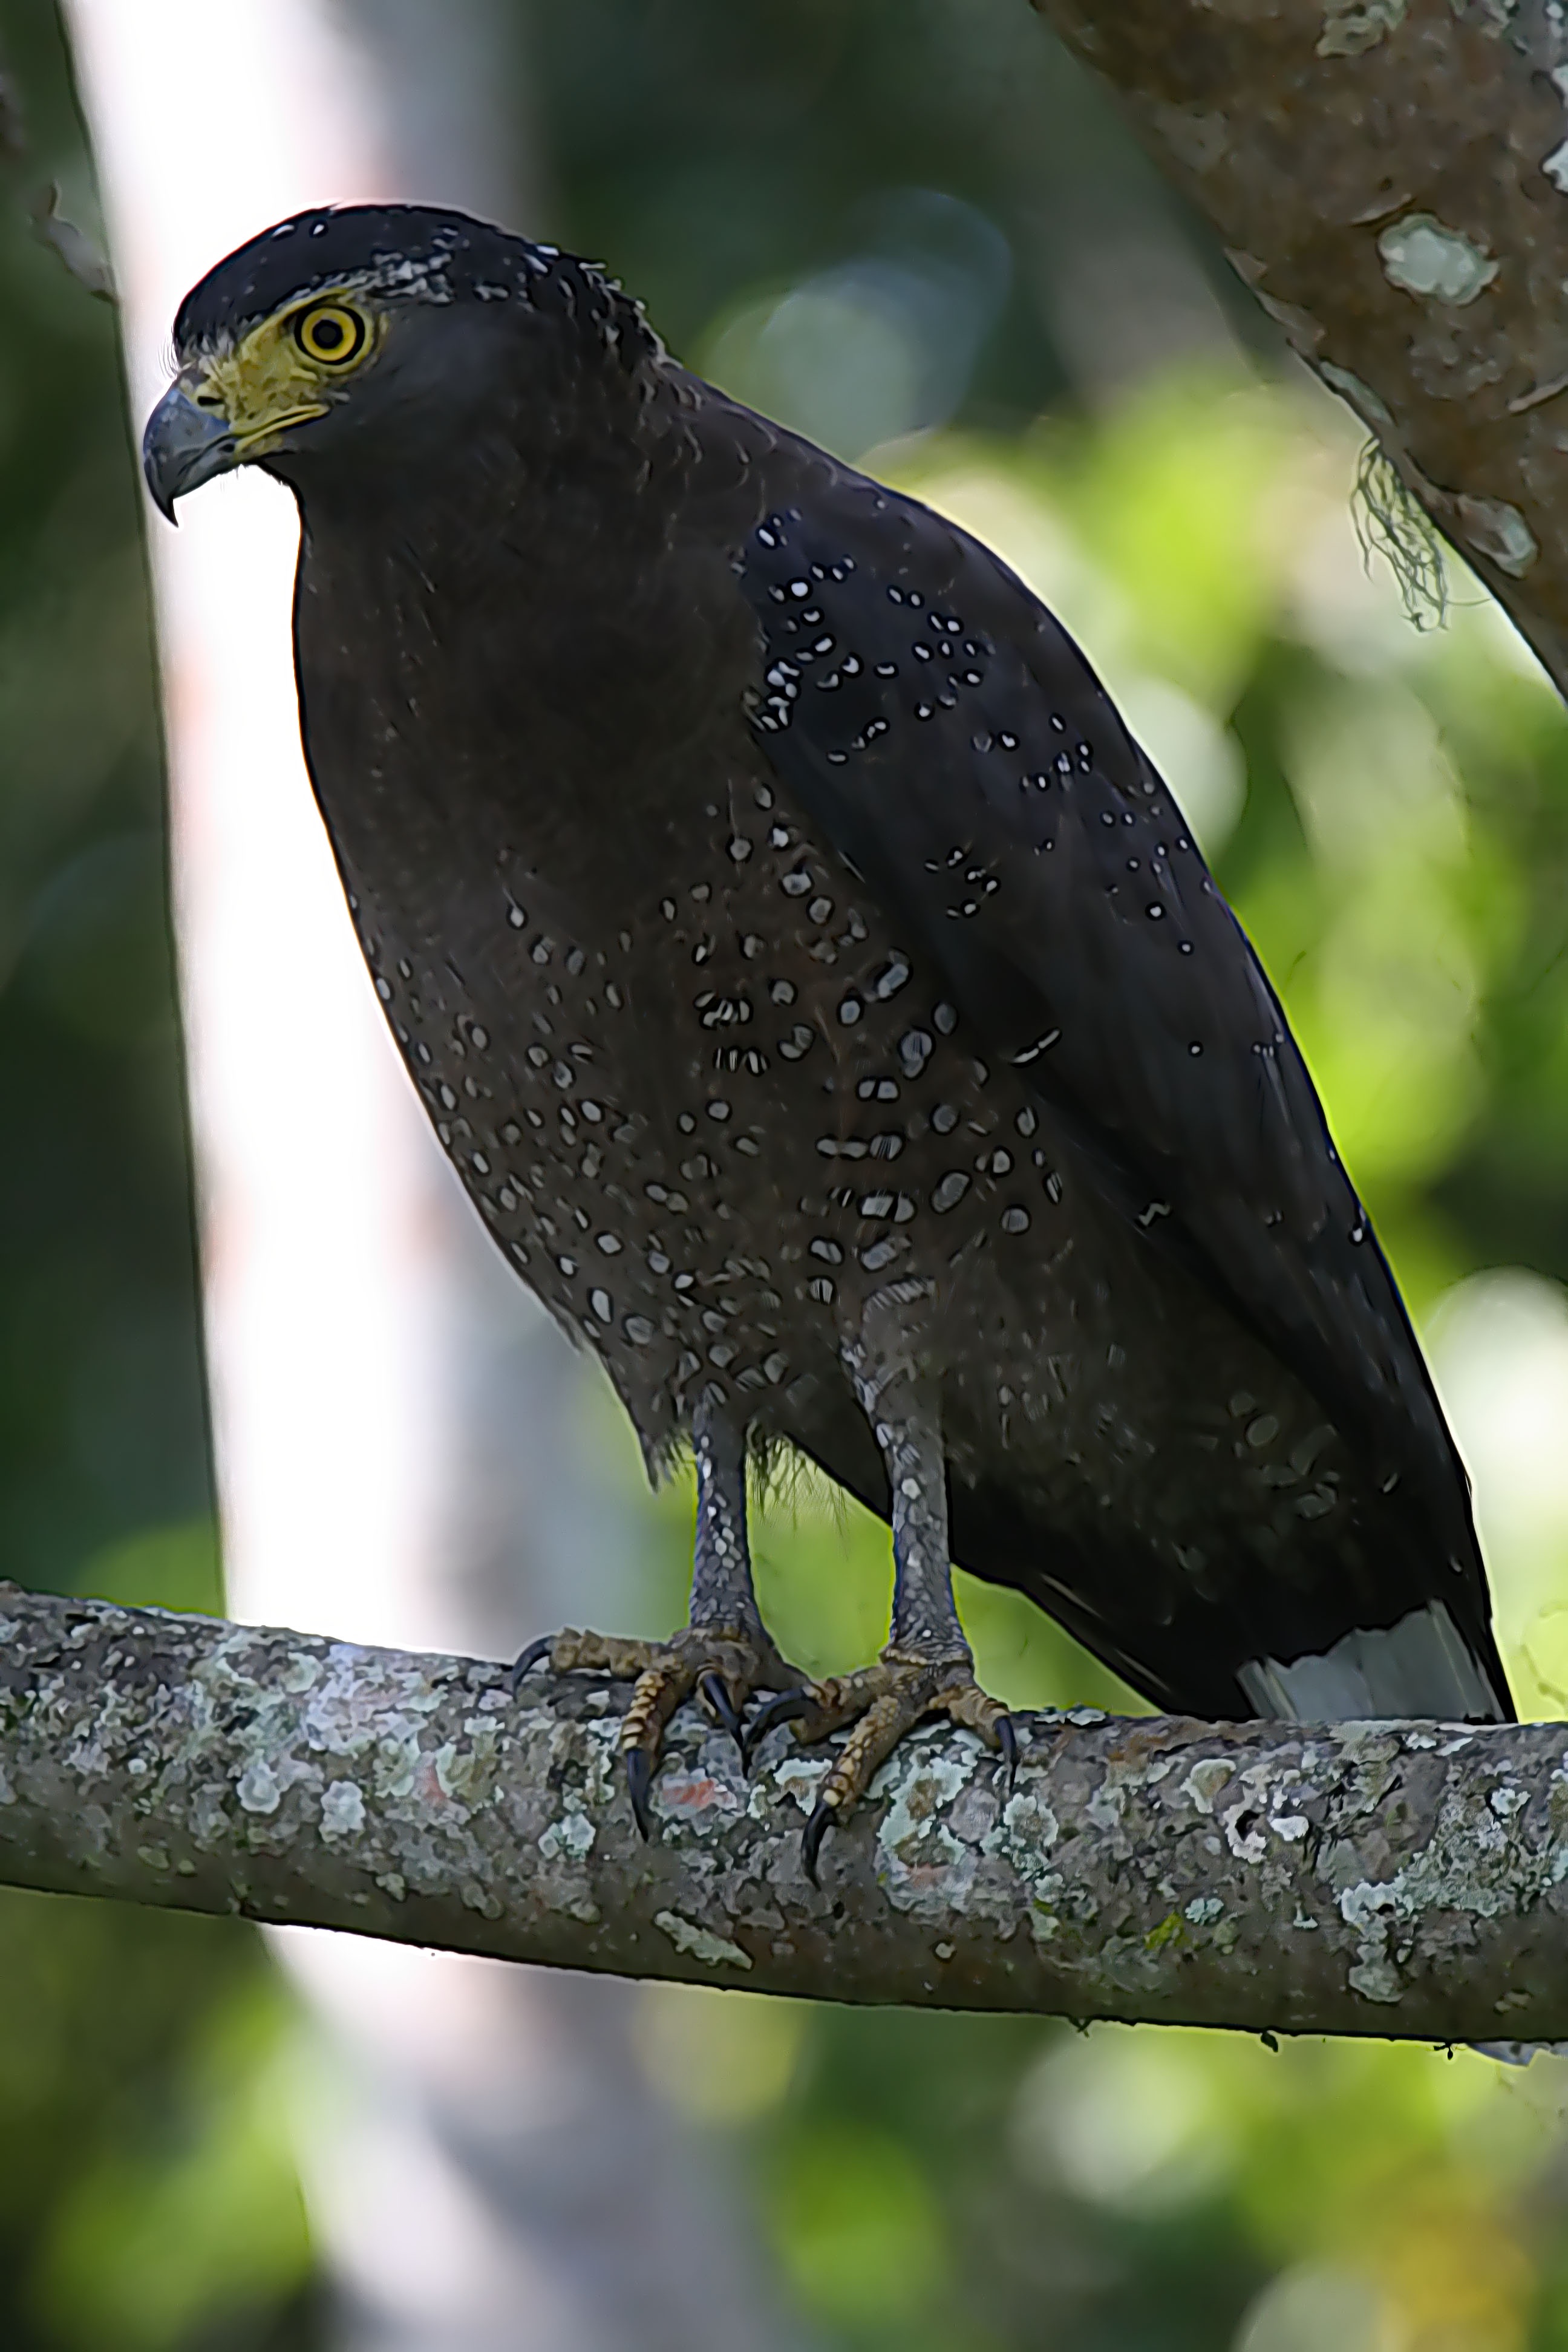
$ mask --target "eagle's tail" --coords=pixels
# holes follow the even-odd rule
[[[1511,1722],[1516,1717],[1490,1634],[1479,1643],[1466,1637],[1440,1599],[1411,1612],[1387,1628],[1351,1630],[1323,1652],[1286,1662],[1265,1656],[1239,1667],[1237,1679],[1259,1716],[1304,1722],[1413,1717],[1492,1722]]]

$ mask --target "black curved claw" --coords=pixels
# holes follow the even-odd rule
[[[552,1650],[555,1637],[552,1634],[540,1637],[526,1646],[513,1663],[509,1675],[509,1688],[514,1697],[521,1684],[536,1664]]]
[[[742,1749],[743,1768],[749,1772],[753,1756],[766,1736],[783,1723],[805,1717],[813,1712],[816,1703],[808,1692],[794,1691],[781,1694],[765,1703],[752,1718],[742,1738]]]
[[[650,1796],[653,1775],[653,1762],[646,1750],[637,1748],[625,1750],[625,1769],[626,1783],[635,1820],[640,1834],[645,1841],[651,1841],[653,1832],[650,1805]]]
[[[819,1886],[817,1865],[821,1847],[828,1828],[834,1825],[837,1808],[825,1801],[819,1801],[809,1818],[803,1836],[803,1857],[807,1874],[814,1886]]]
[[[718,1671],[710,1670],[700,1678],[699,1688],[701,1698],[714,1719],[740,1746],[742,1742],[742,1724],[727,1687]]]
[[[1005,1714],[997,1718],[995,1726],[999,1748],[1006,1767],[1008,1793],[1012,1793],[1016,1786],[1020,1753],[1018,1738],[1014,1720],[1010,1715]]]

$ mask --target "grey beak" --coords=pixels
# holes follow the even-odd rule
[[[173,524],[176,499],[228,469],[237,462],[235,436],[226,418],[198,407],[176,383],[163,398],[147,421],[142,446],[142,467],[148,488],[158,509]]]

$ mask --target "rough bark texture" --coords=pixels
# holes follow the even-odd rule
[[[1568,2038],[1568,1727],[1346,1726],[1301,1731],[1073,1714],[1036,1717],[1016,1789],[968,1733],[919,1733],[879,1773],[871,1800],[825,1852],[820,1892],[804,1875],[799,1834],[825,1762],[777,1734],[749,1787],[729,1740],[689,1709],[678,1716],[655,1798],[656,1839],[637,1838],[616,1753],[621,1692],[584,1681],[531,1681],[514,1704],[494,1664],[362,1648],[295,1634],[0,1590],[0,1881],[322,1927],[562,1966],[823,1997],[1269,2029],[1476,2040]]]
[[[1069,47],[1110,84],[1159,164],[1215,223],[1237,269],[1310,366],[1356,409],[1437,526],[1497,595],[1558,683],[1568,692],[1568,15],[1555,0],[1035,0]]]

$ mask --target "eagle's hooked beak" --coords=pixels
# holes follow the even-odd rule
[[[142,467],[148,488],[157,508],[171,523],[175,522],[175,499],[240,463],[239,439],[226,414],[198,406],[180,382],[175,382],[151,414],[142,439]]]

